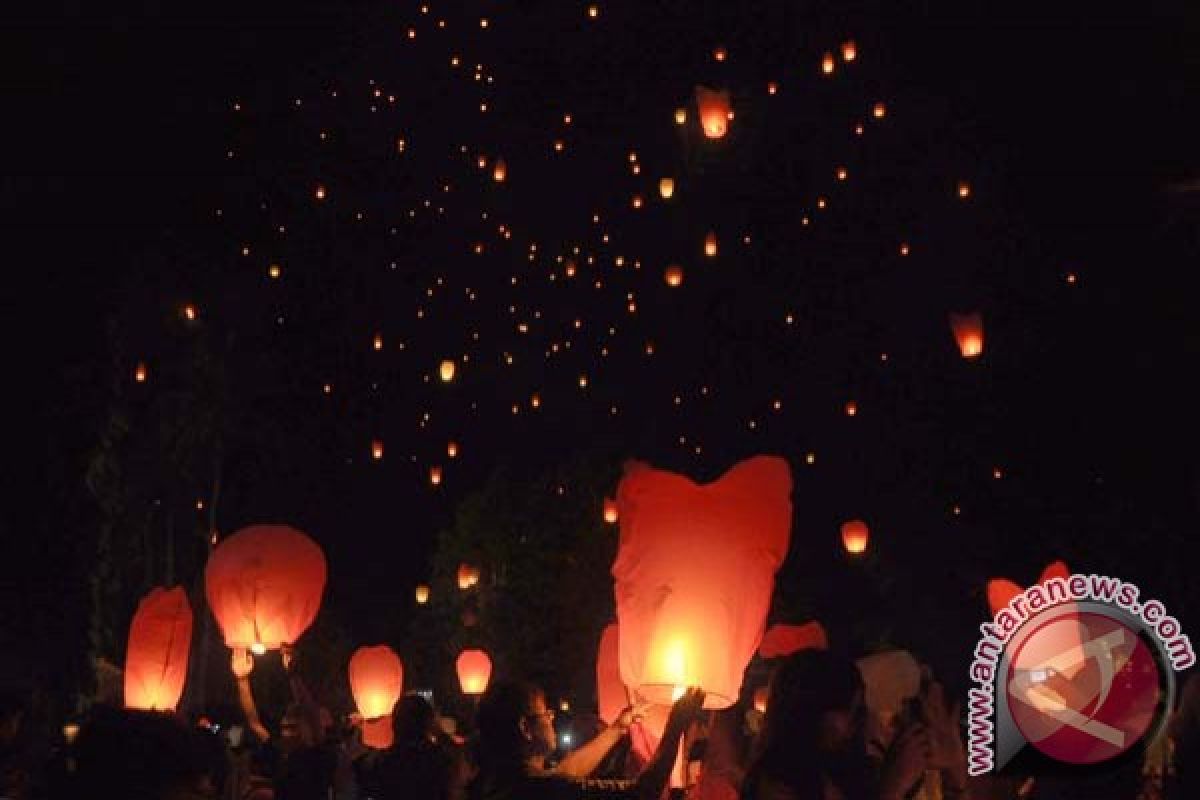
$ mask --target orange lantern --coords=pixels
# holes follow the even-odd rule
[[[447,450],[446,450],[448,458],[453,458],[457,457],[458,453],[458,446],[456,442],[450,441],[447,445]]]
[[[815,620],[801,625],[776,624],[770,627],[764,635],[758,651],[760,657],[767,659],[786,656],[805,649],[827,650],[828,646],[827,634],[820,622]]]
[[[682,285],[684,277],[683,269],[678,265],[669,265],[664,273],[664,280],[669,287],[675,288]]]
[[[372,456],[374,460],[382,460],[384,453],[384,446],[382,440],[375,439],[372,443]]]
[[[761,639],[773,589],[774,575],[786,555],[790,538],[792,481],[786,460],[762,456],[739,463],[714,483],[701,486],[682,476],[631,461],[619,486],[617,500],[621,523],[619,550],[612,569],[620,634],[621,679],[648,701],[668,705],[683,687],[695,685],[707,691],[706,708],[727,709],[739,696],[742,674]]]
[[[841,527],[841,534],[843,546],[848,553],[855,555],[864,553],[867,549],[869,538],[869,528],[863,520],[855,519],[843,523]]]
[[[205,569],[206,597],[222,631],[226,645],[237,650],[250,649],[258,653],[294,643],[313,622],[319,610],[326,577],[326,562],[321,548],[303,533],[285,525],[255,525],[243,529],[225,539],[212,551]]]
[[[619,520],[619,514],[615,501],[606,498],[604,502],[603,513],[603,518],[606,523],[610,524],[614,524]]]
[[[683,126],[686,123],[687,115],[686,109],[682,108],[677,108],[674,113],[674,119],[677,125]]]
[[[950,324],[963,359],[973,359],[978,357],[982,354],[984,346],[984,335],[982,314],[977,312],[963,314],[953,313],[949,314]]]
[[[769,695],[769,687],[763,686],[758,688],[754,691],[753,698],[753,706],[756,711],[762,714],[766,714]]]
[[[618,652],[619,633],[617,623],[612,623],[604,629],[598,648],[596,665],[597,703],[599,716],[607,725],[612,725],[625,707],[629,704],[629,697],[625,686],[621,680]]]
[[[695,91],[698,110],[702,129],[707,138],[716,139],[724,137],[727,132],[731,110],[729,92],[722,90],[714,90],[701,86],[696,86]]]
[[[186,679],[193,618],[186,594],[182,587],[166,589],[160,587],[154,589],[140,601],[131,623],[126,654],[124,677],[124,699],[126,708],[157,711],[174,711],[182,693]]]
[[[470,588],[478,584],[480,577],[480,572],[479,568],[465,562],[459,564],[457,575],[457,584],[460,589],[465,590]]]
[[[659,180],[659,190],[660,196],[664,199],[670,199],[673,195],[675,187],[675,183],[673,179],[669,177],[665,177]]]
[[[491,660],[486,652],[476,649],[468,649],[461,652],[456,661],[456,668],[462,692],[467,695],[480,695],[485,692],[490,679],[492,668]]]
[[[498,158],[494,164],[493,173],[494,182],[501,183],[505,181],[507,172],[506,162],[502,158]]]
[[[441,362],[439,366],[439,375],[442,381],[448,383],[454,379],[456,370],[456,365],[454,361],[449,359],[446,359]]]
[[[827,51],[822,58],[822,72],[827,75],[833,73],[835,68],[835,61],[833,53]]]
[[[148,370],[144,362],[139,362],[136,367],[135,372],[135,382],[142,383],[146,382]]]
[[[704,252],[707,257],[716,257],[718,250],[718,243],[715,231],[710,231],[706,236],[704,244]]]
[[[855,61],[857,54],[856,43],[851,40],[843,43],[841,47],[842,59],[847,62]]]
[[[422,605],[427,604],[430,596],[430,587],[424,584],[420,584],[415,589],[415,599],[418,605]]]
[[[403,685],[403,668],[401,660],[391,648],[385,645],[358,648],[351,658],[348,667],[348,677],[357,708],[363,719],[362,734],[363,743],[372,748],[385,749],[393,744],[392,712],[402,693]]]
[[[442,468],[439,466],[431,466],[429,472],[429,480],[432,486],[436,486],[440,485],[442,478]]]
[[[987,594],[990,610],[993,617],[1010,603],[1012,599],[1021,594],[1025,590],[1020,586],[1011,580],[1000,578],[989,580],[987,587]],[[1038,585],[1043,584],[1054,578],[1066,579],[1070,577],[1070,571],[1064,561],[1055,561],[1048,565],[1042,572],[1038,580]]]

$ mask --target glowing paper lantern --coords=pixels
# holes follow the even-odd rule
[[[619,513],[615,501],[606,498],[604,502],[603,515],[604,521],[609,524],[615,524],[619,518]]]
[[[358,648],[351,658],[347,670],[352,693],[359,712],[363,718],[362,739],[367,746],[379,749],[389,748],[393,743],[392,712],[403,691],[403,668],[401,660],[391,648],[385,645]]]
[[[457,457],[458,453],[458,446],[456,442],[450,441],[447,445],[447,455],[449,458],[453,458]]]
[[[982,354],[984,346],[984,332],[982,314],[977,312],[962,314],[952,312],[949,316],[952,331],[962,356],[966,359],[973,359],[978,357]]]
[[[704,252],[707,257],[716,257],[718,250],[718,243],[716,235],[714,231],[710,231],[706,236],[704,244]]]
[[[479,568],[470,564],[464,562],[459,565],[457,572],[457,584],[460,589],[465,590],[470,588],[478,584],[481,574]]]
[[[206,596],[222,631],[226,645],[237,650],[249,649],[261,652],[295,642],[313,622],[319,610],[326,577],[326,562],[321,548],[303,533],[285,525],[255,525],[243,529],[223,540],[211,553],[205,570]]]
[[[739,463],[714,483],[701,486],[682,476],[631,461],[619,486],[617,500],[621,524],[620,544],[612,570],[620,635],[621,679],[650,702],[669,704],[684,686],[697,685],[707,691],[706,708],[721,709],[730,706],[739,695],[742,675],[761,638],[773,588],[774,575],[786,554],[790,537],[792,480],[786,460],[762,456]]]
[[[485,692],[490,679],[492,668],[491,660],[486,652],[476,649],[468,649],[461,652],[456,661],[456,669],[462,692],[467,695],[479,695]]]
[[[628,693],[621,679],[618,651],[619,634],[617,623],[612,623],[605,628],[601,637],[597,654],[596,670],[598,714],[606,724],[613,725],[620,713],[629,703]]]
[[[674,288],[682,285],[684,277],[684,273],[682,267],[675,265],[669,265],[665,271],[664,276],[664,280],[668,286]]]
[[[673,195],[675,187],[675,184],[673,179],[669,177],[665,177],[659,180],[659,190],[660,196],[664,199],[670,199]]]
[[[421,584],[415,587],[415,599],[418,605],[422,605],[427,604],[430,596],[430,586],[423,584]]]
[[[857,51],[855,42],[851,40],[843,43],[841,47],[842,59],[847,62],[855,61],[857,55]]]
[[[755,710],[762,714],[766,714],[769,695],[769,687],[763,686],[758,688],[754,691],[753,698],[753,706]]]
[[[856,555],[864,553],[867,548],[869,540],[869,527],[861,520],[855,519],[843,523],[841,527],[841,534],[843,546],[848,553]]]
[[[805,649],[814,649],[823,650],[828,649],[827,635],[820,622],[816,620],[800,625],[775,624],[766,631],[758,650],[759,657],[767,659],[786,656]]]
[[[449,359],[446,359],[441,362],[439,366],[439,375],[442,381],[448,383],[454,379],[456,371],[456,365],[454,361]]]
[[[493,172],[493,178],[495,182],[500,183],[504,182],[506,178],[507,172],[506,162],[501,157],[495,161]]]
[[[729,93],[723,90],[719,91],[696,85],[695,92],[701,126],[707,138],[715,139],[724,137],[727,132],[731,109]]]
[[[827,75],[833,73],[835,68],[835,61],[833,53],[827,52],[822,56],[822,72]]]
[[[686,109],[682,108],[677,108],[674,113],[674,119],[677,125],[683,126],[686,123],[687,115]]]
[[[1013,581],[1002,578],[990,579],[987,585],[987,594],[990,610],[993,617],[1010,603],[1013,598],[1022,593],[1024,589]],[[1039,585],[1044,584],[1049,580],[1056,578],[1066,579],[1070,577],[1070,570],[1064,561],[1054,561],[1043,570],[1038,580]]]
[[[166,589],[160,587],[154,589],[140,601],[131,623],[126,654],[124,677],[124,699],[126,708],[173,712],[181,696],[186,679],[193,618],[185,591],[180,587]]]
[[[372,445],[372,456],[374,460],[382,460],[384,453],[384,448],[382,440],[373,440]]]

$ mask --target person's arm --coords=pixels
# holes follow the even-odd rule
[[[591,740],[565,756],[554,769],[554,773],[575,778],[586,778],[594,772],[612,750],[628,732],[631,725],[644,714],[644,707],[629,706],[623,710],[611,726],[601,732]]]
[[[265,743],[270,739],[270,733],[260,720],[257,710],[249,680],[249,676],[253,666],[253,659],[249,652],[242,650],[234,650],[232,658],[232,668],[236,681],[240,705],[246,718],[248,728],[259,740]]]
[[[654,756],[647,767],[636,780],[634,786],[634,796],[640,800],[658,800],[666,786],[678,754],[679,743],[691,722],[700,715],[705,696],[702,690],[694,688],[689,690],[673,705],[665,727],[664,732]]]

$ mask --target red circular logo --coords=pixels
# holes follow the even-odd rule
[[[1032,629],[1011,656],[1006,687],[1011,715],[1022,736],[1046,756],[1071,764],[1093,764],[1115,758],[1138,744],[1156,720],[1162,697],[1162,677],[1156,658],[1135,631],[1117,619],[1098,613],[1069,611],[1044,621],[1031,620]]]

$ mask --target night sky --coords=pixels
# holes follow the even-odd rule
[[[1197,594],[1182,587],[1200,508],[1193,379],[1200,343],[1194,310],[1200,237],[1200,60],[1196,22],[1178,4],[988,3],[606,2],[592,21],[585,2],[449,3],[312,2],[209,3],[190,10],[150,0],[126,7],[95,5],[22,12],[3,76],[7,167],[0,179],[8,281],[4,304],[15,448],[5,460],[5,618],[32,599],[52,609],[57,585],[76,579],[61,560],[86,538],[56,488],[82,474],[115,379],[105,321],[126,325],[130,390],[153,391],[192,302],[204,327],[237,334],[232,380],[254,408],[295,430],[273,479],[238,485],[236,464],[217,521],[222,535],[257,521],[287,521],[314,534],[331,559],[330,602],[357,637],[378,635],[371,613],[404,615],[455,502],[503,463],[552,466],[581,451],[637,457],[707,480],[757,451],[787,455],[796,478],[793,558],[810,565],[840,556],[837,525],[861,516],[900,569],[954,576],[950,602],[977,603],[985,577],[1000,573],[1026,583],[1052,558],[1135,580],[1173,599],[1186,626]],[[696,127],[695,84],[731,89],[736,114],[725,140],[706,142]],[[959,357],[946,314],[978,310],[985,316],[986,352],[977,363]],[[452,384],[438,381],[438,362],[467,354]],[[667,287],[662,270],[676,262],[686,270],[682,287]],[[676,177],[675,198],[658,197],[661,175]],[[709,229],[720,239],[715,260],[701,254]],[[821,75],[823,52],[839,53],[835,75]],[[137,360],[149,363],[150,380],[132,387]],[[855,62],[841,61],[844,40],[857,43]],[[506,181],[493,181],[495,158],[505,158]],[[431,465],[445,468],[441,486],[429,486]],[[385,442],[384,460],[371,461],[372,440]],[[674,108],[689,109],[685,128],[673,124]],[[496,83],[471,80],[477,62]]]

